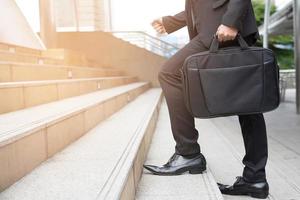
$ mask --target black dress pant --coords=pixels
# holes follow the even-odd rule
[[[195,127],[194,118],[187,109],[184,103],[182,87],[182,82],[180,70],[182,67],[184,60],[189,56],[196,53],[208,50],[201,41],[198,36],[193,39],[184,47],[180,50],[165,63],[160,70],[158,78],[165,96],[169,112],[173,136],[176,142],[175,152],[180,155],[187,156],[201,153],[200,152],[200,147],[197,141],[198,139],[198,132]],[[239,116],[239,120],[243,136],[246,154],[243,160],[244,167],[243,176],[245,179],[251,182],[263,181],[266,177],[265,170],[268,154],[266,128],[263,114],[253,114],[251,115],[243,115]],[[220,46],[235,45],[237,41],[224,43]],[[251,45],[252,45],[249,40],[245,40]]]

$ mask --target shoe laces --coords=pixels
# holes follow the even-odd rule
[[[243,177],[241,176],[237,176],[236,179],[236,183],[241,181],[242,179],[243,181]]]
[[[167,165],[174,161],[177,155],[178,154],[174,153],[166,164]]]

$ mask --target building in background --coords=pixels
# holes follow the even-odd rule
[[[53,12],[52,14],[55,19],[55,23],[58,31],[111,31],[111,17],[110,0],[50,0],[51,4],[53,7]],[[19,7],[34,31],[39,32],[40,30],[40,3],[45,1],[35,0],[15,0],[18,6]]]
[[[54,0],[55,14],[56,18],[56,22],[58,31],[111,31],[110,10],[110,0]]]

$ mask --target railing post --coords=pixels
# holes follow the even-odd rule
[[[77,0],[73,0],[74,12],[75,16],[74,14],[75,20],[75,24],[77,33],[79,30],[79,25],[80,27],[79,22],[79,16],[77,15],[79,15],[78,11]]]
[[[299,0],[294,0],[294,46],[295,50],[294,51],[295,59],[296,77],[296,99],[297,113],[300,114],[300,55],[299,57],[300,53],[300,4]]]
[[[269,21],[270,11],[270,7],[271,1],[269,0],[265,0],[265,6],[264,21],[264,27],[263,42],[263,46],[264,48],[268,48],[268,31]]]
[[[109,24],[108,22],[109,26],[109,31],[112,31],[113,29],[113,15],[112,11],[113,13],[112,8],[112,4],[111,0],[108,0],[107,4],[108,2],[108,12],[109,20],[108,18]]]

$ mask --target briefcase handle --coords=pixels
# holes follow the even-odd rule
[[[219,45],[218,36],[215,34],[212,41],[209,51],[212,53],[216,53],[219,49]],[[245,50],[249,48],[249,46],[242,36],[238,33],[236,37],[237,40],[241,48],[241,50]]]

